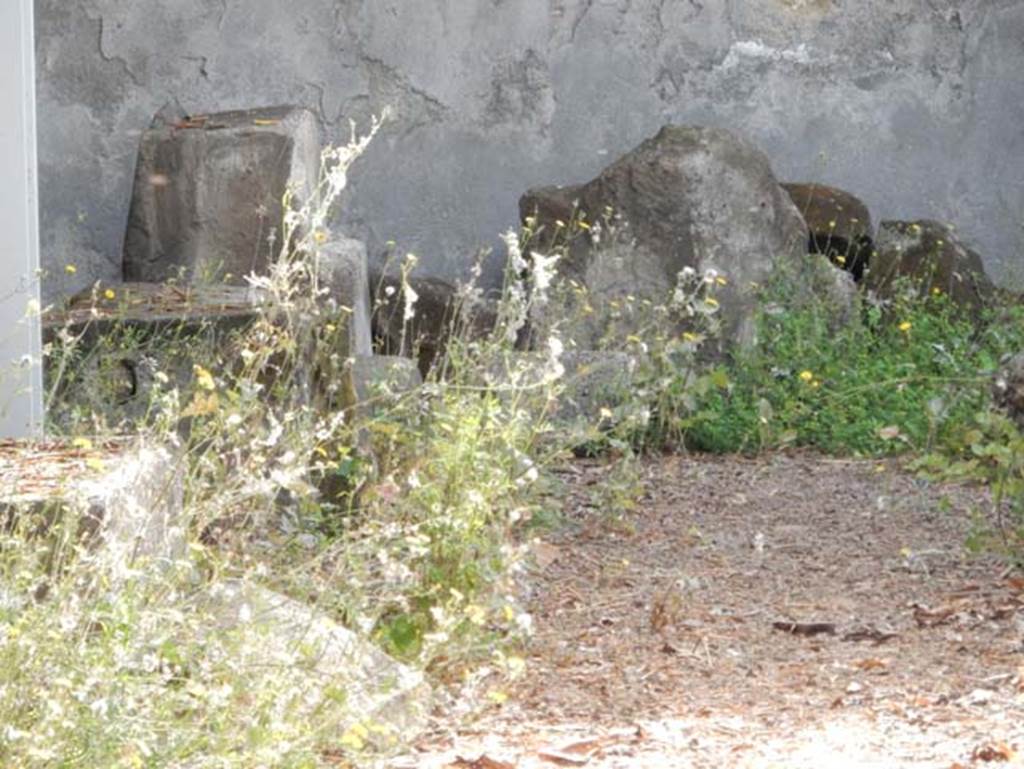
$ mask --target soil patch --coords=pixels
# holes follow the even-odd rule
[[[607,470],[599,463],[580,463],[566,471],[572,487],[566,525],[535,546],[536,566],[530,581],[536,634],[528,650],[528,672],[502,703],[468,726],[439,719],[438,732],[393,766],[498,768],[570,765],[601,767],[951,767],[1019,762],[1024,746],[1024,581],[991,559],[967,556],[963,547],[971,520],[990,506],[985,489],[925,482],[901,471],[896,463],[839,460],[798,453],[753,459],[730,457],[665,457],[646,465],[642,503],[625,518],[605,508],[592,491]]]

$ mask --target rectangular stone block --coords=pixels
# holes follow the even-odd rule
[[[320,169],[320,140],[318,123],[311,110],[287,106],[185,117],[177,120],[158,118],[142,136],[124,250],[124,277],[126,281],[160,282],[181,275],[183,280],[242,284],[244,275],[265,272],[281,246],[282,198],[291,189],[299,203],[309,201],[315,193]],[[277,232],[272,246],[271,234]]]
[[[431,692],[423,674],[394,660],[363,637],[346,628],[316,608],[243,579],[216,583],[197,601],[196,612],[211,617],[210,632],[234,635],[238,648],[234,661],[239,668],[252,664],[255,671],[273,669],[290,682],[285,690],[302,694],[292,705],[303,712],[323,717],[332,712],[338,719],[338,731],[323,738],[335,741],[350,728],[381,739],[382,747],[393,743],[397,737],[414,735],[423,727],[431,702]],[[344,694],[343,698],[331,696],[331,692]]]
[[[386,414],[398,399],[422,385],[423,380],[414,359],[397,356],[366,355],[355,357],[352,362],[351,372],[353,381],[355,400],[359,405],[358,414],[362,419],[371,419],[378,414]]]
[[[42,538],[63,536],[56,528],[72,522],[82,542],[87,545],[93,557],[116,574],[138,563],[140,559],[170,561],[187,558],[185,522],[182,511],[184,486],[171,452],[125,439],[88,443],[0,441],[0,524],[10,531],[24,525],[23,534]]]
[[[339,351],[343,358],[372,355],[371,318],[367,250],[363,241],[337,236],[318,246],[316,256],[316,269],[333,310],[341,310],[346,318],[346,333],[343,340],[348,349]]]
[[[265,297],[262,291],[240,286],[127,283],[78,294],[63,307],[44,316],[44,340],[52,352],[44,361],[44,379],[47,391],[56,394],[49,405],[48,422],[66,427],[73,425],[77,414],[98,413],[113,424],[144,419],[151,405],[155,372],[169,376],[172,385],[185,389],[194,376],[193,364],[209,366],[217,350],[254,320]]]

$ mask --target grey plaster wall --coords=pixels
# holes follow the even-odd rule
[[[927,216],[951,221],[981,251],[995,277],[1005,279],[1024,267],[1024,0],[289,0],[37,0],[43,251],[49,297],[119,274],[121,244],[139,135],[157,109],[174,98],[192,113],[291,102],[314,107],[330,140],[345,134],[349,117],[360,122],[389,104],[396,117],[357,170],[341,217],[349,233],[367,239],[373,256],[392,238],[401,252],[414,251],[431,273],[456,277],[478,247],[494,245],[498,233],[516,222],[516,198],[530,185],[583,181],[669,121],[724,126],[753,139],[770,154],[780,179],[820,181],[852,190],[868,203],[876,218]]]

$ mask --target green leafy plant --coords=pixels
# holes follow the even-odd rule
[[[1020,339],[1020,331],[1008,335],[965,315],[938,292],[921,298],[906,297],[890,303],[867,303],[857,321],[838,327],[826,308],[816,305],[788,308],[768,294],[760,317],[758,344],[737,354],[729,367],[730,387],[712,392],[691,422],[688,437],[693,447],[716,451],[751,451],[787,445],[814,447],[832,453],[872,456],[928,449],[989,401],[987,386],[1000,355]]]

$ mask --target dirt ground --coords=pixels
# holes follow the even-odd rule
[[[968,557],[963,546],[972,517],[991,506],[984,489],[923,482],[891,463],[838,460],[796,453],[762,458],[670,457],[651,460],[644,469],[644,494],[635,511],[616,517],[592,492],[606,468],[582,462],[565,472],[572,489],[565,525],[534,544],[535,564],[528,581],[536,632],[528,651],[528,670],[507,696],[470,723],[439,714],[434,731],[419,742],[417,752],[392,761],[391,767],[526,769],[533,767],[879,767],[955,767],[1024,765],[1024,580],[991,558]]]

